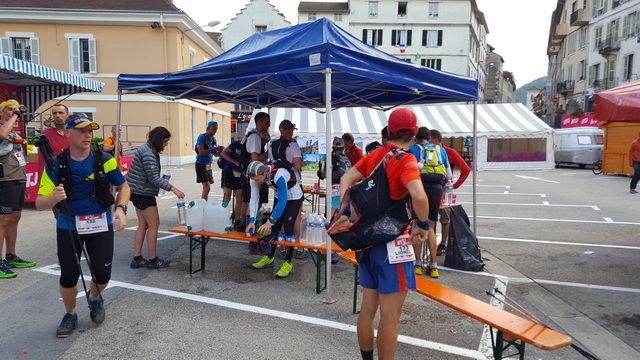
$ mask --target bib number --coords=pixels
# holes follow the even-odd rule
[[[206,169],[207,171],[211,171],[212,169],[212,162],[207,162],[206,165]]]
[[[20,166],[26,166],[26,161],[24,157],[24,153],[20,150],[18,151],[13,151],[13,155],[15,156],[18,161]]]
[[[409,235],[402,235],[392,241],[387,243],[387,248],[389,263],[394,264],[407,262],[415,260],[415,255],[412,244],[409,241]]]
[[[83,215],[76,216],[76,227],[78,234],[82,235],[89,234],[97,233],[101,232],[108,231],[107,216],[107,212],[99,214]]]
[[[332,197],[340,196],[340,184],[332,184],[331,189],[331,193]]]

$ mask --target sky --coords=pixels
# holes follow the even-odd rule
[[[557,0],[476,0],[479,10],[483,12],[489,29],[488,42],[504,60],[504,70],[514,72],[517,88],[533,80],[546,75],[547,71],[548,59],[546,52],[550,21],[552,12],[555,8]],[[203,25],[214,20],[220,21],[220,25],[210,28],[203,28],[207,31],[219,31],[227,25],[236,14],[250,2],[249,0],[173,0],[174,4],[188,14],[196,23]],[[284,14],[286,19],[293,25],[297,24],[297,10],[299,1],[293,0],[270,0],[271,5]]]

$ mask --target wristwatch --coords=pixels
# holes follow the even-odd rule
[[[128,209],[127,205],[120,204],[116,206],[119,208],[123,208],[122,209],[125,215],[127,214],[127,209]]]

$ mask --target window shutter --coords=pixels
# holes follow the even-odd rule
[[[396,45],[396,42],[397,30],[392,30],[392,38],[391,45],[394,46]]]
[[[378,29],[378,38],[377,45],[381,46],[382,44],[383,35],[383,31],[382,29]]]
[[[441,65],[442,59],[436,59],[436,70],[441,70]]]
[[[363,29],[362,41],[366,44],[367,42],[367,29]]]
[[[11,56],[11,38],[7,37],[1,37],[0,40],[0,55]]]
[[[422,30],[422,46],[426,46],[427,44],[427,30]]]
[[[438,30],[438,37],[437,44],[438,46],[442,46],[443,38],[443,30]]]
[[[410,46],[411,46],[412,42],[412,30],[408,30],[407,33],[407,44],[405,45]]]
[[[603,14],[607,12],[608,6],[608,0],[604,0],[603,13]]]
[[[80,73],[80,48],[79,39],[69,39],[69,50],[70,68],[70,72],[75,73]]]
[[[426,67],[426,59],[421,59],[421,66]]]
[[[34,64],[40,64],[39,45],[39,38],[30,38],[31,58],[31,62]]]
[[[97,73],[97,69],[96,44],[96,40],[92,38],[93,39],[88,39],[89,45],[89,55],[90,73],[94,74]]]

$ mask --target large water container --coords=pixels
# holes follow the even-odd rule
[[[206,205],[206,200],[202,199],[198,199],[200,200],[193,201],[189,203],[189,207],[187,210],[187,227],[188,231],[195,232],[204,230],[204,209]]]
[[[204,209],[204,230],[208,232],[219,233],[225,233],[226,228],[230,225],[230,211],[222,206],[221,202],[216,201],[212,201],[207,203]]]

